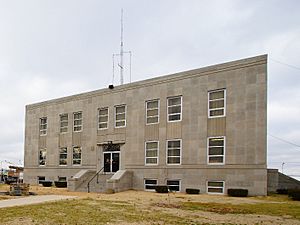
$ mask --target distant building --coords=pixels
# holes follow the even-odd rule
[[[266,140],[267,118],[267,55],[255,57],[178,73],[170,75],[61,98],[26,106],[25,151],[25,161],[24,182],[37,183],[42,180],[68,180],[69,190],[88,191],[101,192],[109,188],[118,191],[129,189],[146,190],[153,190],[154,186],[165,184],[174,190],[184,192],[186,188],[199,188],[201,193],[226,194],[229,188],[247,188],[250,195],[267,195]]]

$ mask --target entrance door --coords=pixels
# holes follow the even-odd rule
[[[104,172],[117,172],[119,169],[119,152],[104,152]]]

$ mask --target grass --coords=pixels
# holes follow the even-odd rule
[[[278,202],[268,203],[244,204],[238,204],[238,205],[218,203],[209,203],[189,202],[185,202],[181,204],[182,209],[186,210],[190,210],[194,211],[197,210],[213,212],[220,214],[257,214],[261,215],[282,216],[289,216],[296,219],[300,220],[300,206],[299,202],[287,201],[282,201]]]
[[[147,222],[150,224],[197,224],[193,219],[176,216],[158,211],[150,211],[146,209],[140,209],[133,204],[131,204],[121,201],[110,201],[87,198],[88,199],[82,199],[68,200],[50,203],[47,203],[36,205],[0,209],[0,224],[19,220],[29,219],[31,223],[36,224],[87,224],[91,225],[96,224],[102,225],[101,224],[126,222],[131,223],[135,222],[139,223],[140,221]]]

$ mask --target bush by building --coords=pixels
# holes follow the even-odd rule
[[[246,189],[228,189],[228,195],[234,197],[247,197],[248,195],[248,190]]]
[[[199,194],[200,193],[200,189],[187,188],[186,191],[187,194]]]

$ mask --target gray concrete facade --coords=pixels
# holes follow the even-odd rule
[[[25,145],[25,160],[24,181],[30,183],[37,183],[38,177],[43,177],[47,180],[58,180],[60,176],[69,179],[81,170],[90,170],[95,172],[103,168],[105,148],[109,143],[120,145],[119,158],[119,169],[132,172],[132,189],[145,190],[145,180],[156,180],[157,184],[165,184],[169,181],[178,181],[180,191],[184,192],[186,188],[199,188],[201,193],[222,191],[225,195],[228,188],[247,188],[250,195],[267,195],[266,141],[267,117],[267,55],[254,57],[165,76],[104,89],[29,105],[26,106]],[[154,156],[156,162],[150,165],[146,165],[145,154],[146,142],[157,142],[156,152]],[[115,107],[124,105],[126,110],[126,127],[116,128],[116,110],[122,113],[122,109]],[[108,116],[107,129],[98,129],[99,112],[100,108],[108,108]],[[74,132],[75,112],[82,112],[82,130]],[[74,166],[73,151],[74,146],[81,148],[81,159],[80,164]],[[214,104],[221,106],[222,115],[210,118],[209,111],[215,108],[213,101],[219,101]],[[68,115],[67,132],[61,132],[61,124],[60,117],[63,113]],[[59,165],[59,148],[66,148],[66,165]],[[158,112],[158,123],[146,124],[148,114]],[[159,109],[147,111],[147,101],[158,100]],[[220,100],[216,99],[209,101],[212,91],[218,91],[225,96]],[[176,104],[170,98],[181,96],[181,104],[176,109]],[[45,163],[41,163],[40,158],[41,148],[46,152]],[[46,118],[47,125],[41,127],[41,118]],[[171,118],[178,118],[179,114],[180,119],[176,121],[167,121]],[[210,163],[210,160],[223,161],[218,163]],[[221,147],[212,147],[217,143],[221,143]],[[173,110],[177,115],[172,117]],[[222,187],[217,186],[222,182]],[[214,155],[221,155],[219,158]],[[175,155],[175,159],[170,159]]]

